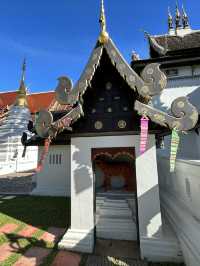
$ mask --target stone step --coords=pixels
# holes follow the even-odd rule
[[[96,204],[96,229],[97,237],[105,239],[109,239],[132,240],[137,240],[137,228],[135,222],[135,215],[134,217],[135,210],[133,210],[134,206],[134,201],[135,201],[134,197],[126,198],[123,192],[124,198],[121,198],[122,194],[118,198],[110,197],[110,192],[107,197],[105,196],[97,197]]]
[[[126,217],[130,219],[132,219],[132,212],[131,210],[127,208],[128,209],[124,209],[118,208],[120,209],[107,208],[103,206],[104,207],[99,208],[99,211],[98,209],[97,215],[99,215],[103,217],[124,217],[124,218]]]
[[[115,218],[117,217],[111,218],[112,217],[106,218],[99,216],[96,220],[96,231],[97,237],[105,239],[112,239],[131,240],[136,240],[137,238],[137,228],[135,222],[129,217],[121,217]]]
[[[97,193],[96,197],[114,198],[115,199],[126,199],[130,198],[131,199],[136,197],[136,194],[132,192],[122,192],[124,191],[119,192],[121,191],[117,192],[119,191],[113,192],[115,191],[112,191],[108,192],[103,192]]]

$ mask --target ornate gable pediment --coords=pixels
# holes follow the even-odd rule
[[[131,89],[136,90],[140,96],[147,100],[151,97],[155,95],[160,93],[165,88],[166,84],[166,79],[165,75],[161,72],[159,68],[159,64],[155,63],[150,64],[146,66],[141,75],[141,77],[133,70],[123,57],[111,39],[112,38],[108,38],[108,41],[104,44],[102,44],[98,41],[95,47],[92,52],[88,62],[80,78],[74,87],[73,86],[71,80],[68,78],[63,76],[58,79],[58,85],[56,89],[56,100],[52,106],[51,105],[50,111],[66,110],[68,107],[68,105],[73,105],[80,101],[88,87],[89,87],[93,77],[100,62],[104,48],[107,53],[109,57],[111,62],[124,80],[129,85]]]

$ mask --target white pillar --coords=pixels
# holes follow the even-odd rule
[[[88,139],[86,138],[78,139],[80,138],[71,139],[71,227],[63,238],[59,244],[59,248],[66,248],[70,250],[85,252],[90,253],[93,251],[94,243],[94,198],[93,179],[93,175],[91,157],[91,150],[89,146]]]
[[[160,202],[158,180],[157,163],[155,141],[154,136],[149,136],[147,149],[145,153],[141,155],[139,154],[139,150],[136,150],[136,168],[137,188],[138,210],[139,229],[140,241],[140,247],[141,257],[151,259],[153,260],[156,256],[160,256],[159,251],[162,240],[162,224],[160,208]]]

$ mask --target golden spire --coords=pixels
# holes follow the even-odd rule
[[[108,41],[109,35],[106,30],[106,19],[104,5],[104,0],[101,0],[101,11],[99,21],[101,28],[101,32],[99,38],[100,43],[104,44]]]
[[[20,82],[20,86],[17,92],[17,96],[15,104],[17,106],[23,107],[27,107],[28,106],[26,94],[27,93],[25,83],[25,77],[26,65],[26,61],[25,58],[22,66],[22,76]]]

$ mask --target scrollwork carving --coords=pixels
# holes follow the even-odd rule
[[[160,69],[160,64],[156,63],[152,63],[146,66],[142,72],[140,77],[127,63],[115,46],[111,39],[109,39],[109,40],[105,45],[106,50],[111,60],[120,74],[127,82],[132,89],[137,89],[138,93],[143,97],[146,99],[150,100],[152,96],[154,96],[161,93],[164,88],[165,88],[167,83],[167,79],[165,75]],[[113,52],[115,49],[115,55]]]
[[[63,77],[59,77],[58,80],[59,82],[56,88],[55,93],[56,100],[62,105],[69,105],[73,102],[76,101],[77,96],[76,93],[72,92],[73,85],[72,81],[68,77],[62,76]]]
[[[56,135],[65,129],[69,130],[73,130],[72,129],[70,126],[70,124],[74,122],[80,117],[82,113],[82,109],[81,105],[78,105],[78,106],[74,108],[68,113],[61,118],[53,122],[53,118],[52,114],[48,111],[44,110],[40,112],[39,113],[38,120],[37,118],[35,128],[37,133],[41,138],[45,138],[49,137],[53,138],[57,136]]]
[[[167,84],[167,79],[165,75],[160,69],[160,65],[157,63],[154,63],[147,65],[144,69],[141,74],[141,76],[144,82],[144,86],[142,87],[138,87],[138,93],[144,97],[151,97],[160,94],[166,86]],[[147,86],[149,90],[150,91],[143,92],[142,89],[145,86]]]
[[[46,138],[50,136],[54,137],[57,131],[52,129],[53,118],[52,114],[49,111],[43,110],[41,112],[40,110],[38,117],[36,121],[35,128],[38,135],[42,138]]]
[[[149,117],[150,119],[156,123],[166,127],[167,126],[171,129],[175,128],[180,131],[185,131],[194,128],[198,120],[198,112],[196,108],[190,103],[186,97],[180,97],[176,99],[172,103],[171,107],[171,111],[172,115],[170,115],[164,112],[158,110],[153,107],[150,106],[142,103],[138,101],[135,102],[135,110],[137,110],[139,114],[143,115],[145,112],[145,115]]]

